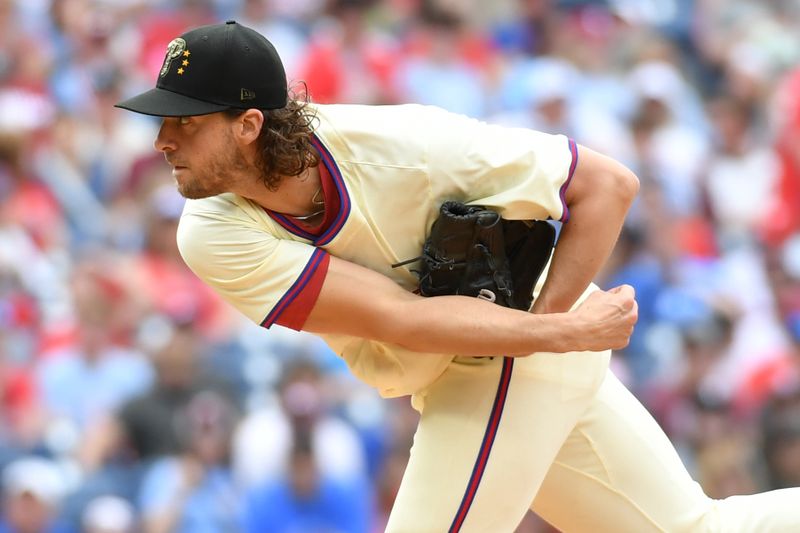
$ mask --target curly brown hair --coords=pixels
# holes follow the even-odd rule
[[[286,105],[282,108],[271,110],[261,110],[264,116],[264,123],[257,141],[260,156],[257,165],[261,171],[263,183],[271,191],[277,190],[283,177],[300,175],[307,169],[319,164],[320,156],[311,143],[316,113],[309,106],[310,102],[306,91],[299,93],[289,92]],[[225,112],[232,118],[240,115],[245,111],[240,109],[232,109]]]

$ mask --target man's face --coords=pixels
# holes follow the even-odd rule
[[[173,167],[172,174],[176,181],[178,190],[184,197],[192,199],[204,198],[233,190],[237,182],[241,181],[250,167],[232,134],[233,120],[221,112],[208,115],[185,117],[165,117],[163,121],[154,145],[157,150],[163,152],[167,161]]]

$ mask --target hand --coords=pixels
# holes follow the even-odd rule
[[[638,305],[635,299],[634,289],[628,285],[622,285],[606,291],[596,291],[589,295],[583,303],[573,311],[578,321],[578,343],[580,351],[600,351],[610,349],[621,349],[627,346],[635,324],[638,318]]]

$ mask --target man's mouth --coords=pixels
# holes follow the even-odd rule
[[[165,157],[166,162],[174,169],[180,169],[187,168],[183,165],[179,164],[175,161],[171,160],[167,157]]]

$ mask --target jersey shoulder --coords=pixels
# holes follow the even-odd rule
[[[330,105],[316,105],[311,108],[316,113],[315,133],[339,160],[398,166],[420,166],[424,164],[423,155],[430,144],[431,138],[457,116],[438,107],[415,104],[387,105],[368,105],[334,104]]]
[[[178,225],[176,236],[178,247],[184,259],[190,266],[197,261],[205,259],[210,249],[220,242],[247,242],[255,232],[265,238],[275,238],[275,225],[264,211],[246,199],[231,193],[224,193],[213,197],[186,200]]]
[[[269,229],[269,224],[264,223],[270,221],[264,209],[250,201],[233,193],[225,193],[214,196],[200,199],[186,199],[178,228],[185,226],[192,228],[200,227],[206,224],[222,225],[226,224],[251,226],[255,224],[265,226],[261,229]]]

